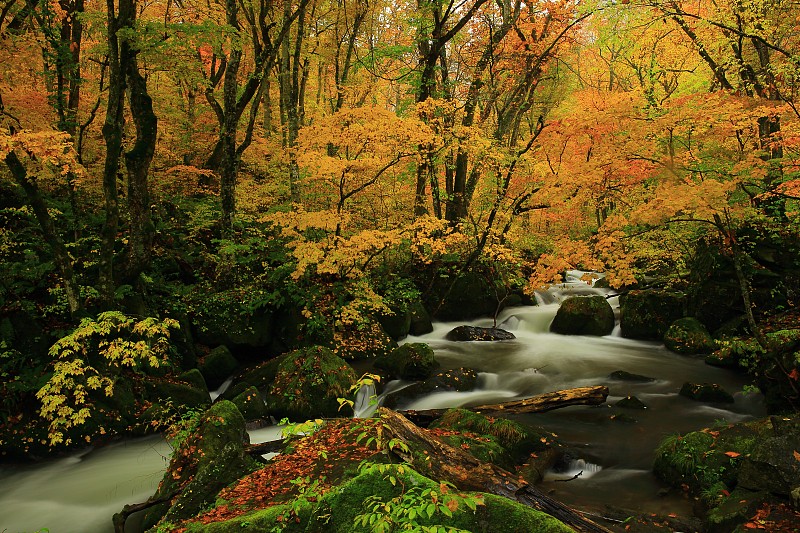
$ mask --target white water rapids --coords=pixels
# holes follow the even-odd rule
[[[607,405],[595,407],[572,407],[541,414],[515,417],[522,422],[546,427],[577,452],[565,471],[547,475],[544,487],[566,503],[601,507],[606,504],[647,512],[690,512],[689,506],[678,498],[658,496],[662,486],[650,473],[654,448],[665,435],[695,430],[722,421],[733,422],[764,414],[758,396],[740,393],[746,378],[704,364],[702,359],[680,356],[667,351],[661,344],[623,339],[616,332],[606,337],[563,336],[547,332],[559,304],[566,296],[584,294],[610,294],[608,290],[594,289],[578,280],[575,272],[569,282],[537,295],[538,306],[506,309],[498,318],[497,325],[514,333],[517,340],[497,342],[451,342],[443,338],[450,329],[463,323],[437,323],[432,334],[409,338],[403,342],[426,342],[433,348],[443,368],[471,367],[479,371],[479,384],[475,391],[437,393],[400,403],[399,408],[423,409],[495,403],[555,390],[603,384],[611,387]],[[0,533],[33,533],[47,527],[50,533],[111,533],[111,516],[125,504],[143,501],[156,490],[171,450],[159,437],[126,441],[68,458],[33,465],[0,467]],[[695,403],[677,395],[685,381],[718,383],[735,396],[735,404],[722,406]],[[617,370],[653,377],[653,382],[635,383],[609,380],[608,375]],[[612,406],[617,400],[633,394],[649,407],[645,410],[624,410]],[[280,429],[266,428],[250,434],[253,443],[278,437]],[[637,421],[629,423],[610,420],[613,414],[626,414]],[[477,326],[493,326],[491,318],[470,322]],[[387,387],[396,388],[400,383],[390,383]],[[615,296],[608,301],[616,307]],[[361,404],[361,414],[368,408]]]

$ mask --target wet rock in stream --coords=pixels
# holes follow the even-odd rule
[[[452,341],[491,341],[512,340],[516,338],[511,332],[499,328],[491,327],[490,328],[464,325],[455,328],[446,334],[446,339]]]

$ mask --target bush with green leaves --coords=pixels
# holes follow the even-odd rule
[[[115,311],[102,313],[95,319],[87,318],[70,334],[62,338],[52,346],[49,353],[54,362],[53,373],[49,380],[36,394],[42,405],[40,415],[49,422],[48,438],[51,446],[71,443],[71,438],[64,433],[83,424],[92,416],[95,402],[103,396],[110,398],[114,395],[115,385],[124,375],[144,375],[150,370],[169,365],[172,352],[170,332],[179,328],[177,321],[168,318],[162,320],[151,317],[138,320]],[[100,434],[106,431],[100,425]]]

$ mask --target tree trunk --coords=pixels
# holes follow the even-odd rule
[[[241,48],[234,43],[229,54],[223,85],[223,102],[224,118],[221,139],[222,143],[222,159],[220,167],[220,190],[222,213],[222,227],[223,235],[228,238],[232,235],[235,210],[235,192],[237,173],[237,132],[239,117],[237,106],[238,72],[242,56]],[[238,31],[238,4],[236,0],[226,0],[227,24]]]
[[[551,515],[579,532],[608,533],[607,529],[595,523],[561,503],[551,498],[534,487],[520,481],[519,477],[493,464],[483,462],[464,451],[450,446],[424,429],[420,429],[399,413],[383,408],[378,408],[387,441],[395,438],[407,447],[393,446],[392,452],[424,475],[436,480],[444,480],[452,483],[461,490],[468,490],[486,492],[508,498]],[[424,457],[425,461],[418,461],[418,457]]]
[[[151,213],[148,176],[155,149],[157,134],[157,118],[153,110],[152,100],[148,92],[146,81],[139,71],[137,59],[138,51],[130,47],[129,42],[123,42],[120,47],[122,67],[127,81],[129,104],[136,132],[135,145],[124,155],[128,181],[128,207],[130,223],[130,232],[128,246],[128,260],[125,270],[125,280],[132,284],[150,263],[154,231]],[[135,1],[130,0],[120,1],[120,12],[130,10],[132,14],[126,15],[132,28],[135,21],[136,11]]]
[[[491,416],[506,414],[539,413],[574,405],[599,405],[605,402],[609,392],[608,386],[594,386],[569,389],[551,392],[523,399],[500,403],[468,407],[466,409]],[[426,426],[435,419],[444,415],[447,409],[429,409],[427,410],[413,410],[399,411],[417,425]]]
[[[120,45],[117,33],[125,23],[116,14],[115,0],[106,0],[107,8],[109,85],[108,90],[106,116],[102,131],[106,146],[106,153],[103,176],[103,188],[106,216],[102,231],[99,264],[98,288],[102,299],[108,307],[113,300],[115,288],[114,275],[115,244],[119,223],[119,203],[117,185],[120,161],[122,153],[123,123],[123,111],[125,88],[125,78],[120,63]]]

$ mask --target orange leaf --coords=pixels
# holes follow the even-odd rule
[[[732,451],[729,451],[725,452],[725,455],[733,458],[738,457],[741,455],[740,453]]]
[[[798,461],[800,461],[800,453],[798,453],[798,451],[794,450],[793,453],[794,458]]]

